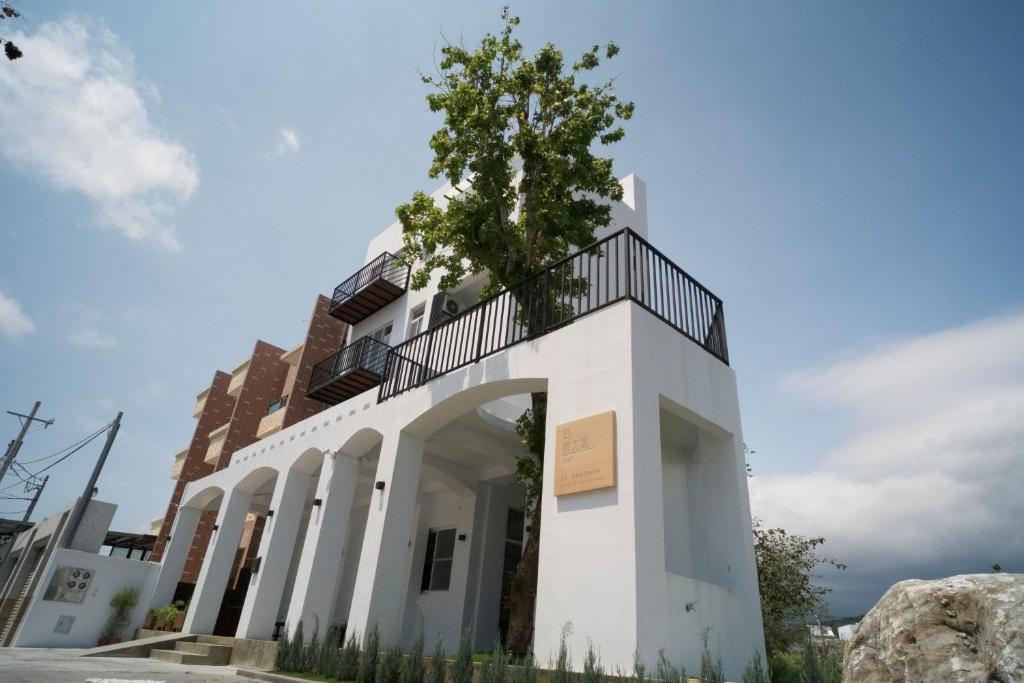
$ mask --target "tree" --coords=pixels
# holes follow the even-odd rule
[[[14,42],[0,37],[0,44],[3,45],[5,56],[11,61],[15,60],[23,56],[22,52]],[[20,13],[16,10],[7,2],[0,2],[0,20],[12,19],[20,17]]]
[[[825,542],[824,538],[811,538],[789,533],[779,527],[765,530],[755,518],[753,528],[766,646],[769,654],[785,652],[793,644],[806,638],[805,627],[806,617],[824,610],[823,598],[830,590],[815,583],[819,576],[813,572],[820,566],[825,565],[845,570],[845,565],[830,558],[822,558],[817,555],[817,548]]]
[[[403,226],[404,249],[400,259],[412,268],[411,288],[422,289],[437,271],[441,290],[451,289],[469,274],[487,274],[481,297],[515,286],[529,275],[568,255],[573,247],[592,243],[597,229],[610,224],[610,200],[620,200],[623,192],[613,172],[612,159],[594,154],[595,144],[610,145],[624,138],[621,122],[632,117],[634,106],[615,97],[612,79],[596,85],[584,82],[585,77],[619,52],[616,44],[596,45],[568,66],[561,51],[549,43],[529,58],[513,33],[520,20],[505,8],[501,13],[503,28],[498,35],[486,34],[475,50],[449,43],[442,46],[438,74],[421,79],[433,90],[426,98],[432,112],[444,114],[444,125],[429,139],[434,155],[429,177],[443,176],[460,191],[443,208],[421,191],[395,210]],[[532,640],[540,521],[545,394],[535,394],[527,421],[529,457],[522,459],[518,474],[533,502],[529,512],[531,533],[512,584],[508,646],[512,652],[526,653]],[[541,332],[541,315],[520,320],[529,333]]]

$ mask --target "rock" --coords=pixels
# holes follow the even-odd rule
[[[847,645],[844,660],[844,683],[979,683],[990,682],[1007,683],[1024,681],[1024,575],[996,573],[955,576],[939,580],[908,580],[893,585],[859,624]]]

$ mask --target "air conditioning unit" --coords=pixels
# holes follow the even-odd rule
[[[455,299],[445,295],[442,304],[442,310],[447,317],[454,317],[458,315],[460,311],[460,305]]]

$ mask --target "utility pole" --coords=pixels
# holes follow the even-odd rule
[[[106,441],[89,480],[83,493],[76,503],[68,523],[60,547],[70,548],[75,534],[80,524],[88,505],[94,494],[96,483],[119,429],[123,412],[119,412],[109,428]]]
[[[10,443],[4,458],[0,465],[0,481],[4,477],[19,451],[29,427],[33,421],[43,422],[45,428],[53,424],[53,419],[45,420],[35,417],[35,416],[42,402],[36,401],[31,411],[28,415],[21,414],[13,411],[7,411],[9,414],[17,416],[22,422],[21,429],[15,440]]]
[[[40,484],[35,484],[35,492],[32,500],[28,508],[25,513],[22,521],[28,522],[35,507],[49,479],[49,475],[46,475]]]

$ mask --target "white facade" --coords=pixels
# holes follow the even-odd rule
[[[514,478],[517,455],[525,453],[512,427],[533,392],[548,392],[545,482],[554,480],[555,425],[607,411],[616,412],[616,484],[613,488],[557,497],[548,482],[544,490],[534,651],[542,663],[556,652],[564,625],[571,622],[569,641],[579,663],[589,638],[610,668],[630,668],[635,651],[651,666],[660,650],[691,671],[699,667],[700,633],[708,627],[733,679],[753,653],[764,654],[735,376],[730,367],[672,326],[653,300],[646,307],[629,299],[618,300],[530,340],[517,343],[380,402],[376,390],[364,392],[235,453],[230,466],[187,486],[148,604],[165,605],[173,594],[201,511],[218,509],[218,518],[185,623],[185,631],[208,634],[213,628],[247,512],[269,515],[236,636],[269,639],[277,621],[323,631],[334,621],[361,635],[376,624],[384,643],[411,644],[422,623],[428,645],[440,635],[450,653],[467,630],[477,651],[490,649],[498,633],[504,556],[522,542],[523,490]],[[408,292],[351,328],[349,342],[391,325],[388,345],[403,341],[413,314],[430,305],[436,286]],[[627,226],[642,238],[647,232],[645,189],[639,178],[624,178],[625,198],[613,207],[614,222],[605,235]],[[401,248],[401,226],[394,224],[371,242],[366,261]],[[477,299],[479,281],[451,292],[465,309]],[[655,282],[654,267],[640,263],[640,280]],[[666,305],[678,307],[682,295],[665,293]]]

